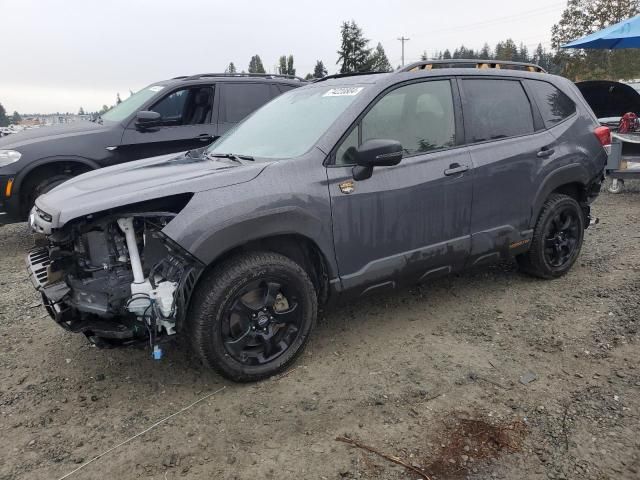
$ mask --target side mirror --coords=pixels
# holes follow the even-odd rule
[[[161,121],[161,114],[157,112],[153,111],[139,111],[136,115],[136,127],[143,129],[153,127],[160,125]]]
[[[398,141],[383,139],[373,139],[365,142],[358,148],[355,155],[357,164],[353,169],[353,176],[355,180],[362,180],[370,178],[372,175],[374,167],[397,165],[402,160],[403,154],[402,146]]]

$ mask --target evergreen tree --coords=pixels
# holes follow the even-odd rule
[[[447,49],[443,52],[442,57],[442,59],[447,60],[452,58],[451,52]]]
[[[428,56],[426,50],[421,54],[421,58],[420,56],[421,61],[426,61],[428,60]]]
[[[263,65],[259,55],[255,54],[257,55],[252,56],[249,64],[248,71],[250,73],[258,73],[262,74],[266,73],[266,72]]]
[[[117,93],[116,104],[117,105],[119,105],[122,101],[119,93]]]
[[[493,55],[490,46],[486,42],[479,53],[478,58],[488,60],[493,59]]]
[[[327,70],[321,60],[318,60],[315,66],[313,74],[313,78],[322,78],[328,74]]]
[[[14,111],[11,119],[11,123],[15,124],[19,124],[20,123],[22,119],[20,114],[16,111]]]
[[[282,75],[286,75],[287,73],[287,59],[285,55],[279,57],[278,73]]]
[[[294,59],[293,55],[290,54],[287,58],[287,75],[295,76],[296,70],[294,67]]]
[[[517,56],[517,61],[528,63],[532,59],[530,59],[527,47],[521,42],[518,49]]]
[[[6,114],[6,110],[0,102],[0,127],[5,127],[9,125],[9,120]]]
[[[236,68],[233,62],[230,62],[225,72],[225,73],[234,74],[237,72]]]
[[[552,27],[552,46],[556,52],[554,62],[559,65],[563,74],[575,80],[581,80],[599,78],[604,78],[613,80],[634,78],[640,76],[640,53],[639,49],[607,50],[600,50],[560,49],[561,45],[595,32],[640,13],[640,0],[569,0],[559,22]]]
[[[369,70],[369,62],[371,49],[367,48],[369,40],[364,37],[361,29],[352,19],[351,22],[343,22],[341,29],[341,46],[339,51],[337,52],[339,56],[336,64],[341,64],[340,73],[345,73],[363,71]]]
[[[307,75],[303,78],[308,81],[313,80],[316,78],[313,74],[309,73],[307,73]]]
[[[370,57],[369,62],[369,70],[376,72],[389,72],[393,70],[383,48],[382,44],[379,42]]]
[[[80,107],[78,113],[78,115],[84,115],[85,113],[83,107]]]
[[[495,49],[494,60],[515,61],[518,57],[518,51],[517,47],[515,43],[512,39],[508,39],[503,42],[499,42],[496,46]]]

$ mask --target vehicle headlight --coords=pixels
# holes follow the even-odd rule
[[[5,166],[18,161],[22,156],[20,152],[13,150],[0,150],[0,167]]]

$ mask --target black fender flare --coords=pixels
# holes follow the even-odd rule
[[[16,176],[14,180],[12,197],[19,198],[20,190],[24,181],[33,170],[42,166],[59,163],[74,163],[86,166],[93,170],[101,168],[99,164],[93,160],[74,155],[59,155],[55,156],[42,158],[29,162]]]
[[[211,265],[231,250],[251,242],[262,240],[283,235],[295,235],[303,237],[315,245],[324,258],[330,278],[337,278],[338,271],[333,248],[332,232],[324,225],[323,221],[302,208],[293,206],[272,209],[268,212],[260,211],[253,214],[234,219],[233,223],[228,223],[211,234],[197,239],[187,250],[206,265]]]
[[[578,163],[572,163],[556,169],[549,173],[540,184],[534,198],[531,211],[530,228],[534,228],[541,210],[545,202],[551,193],[560,187],[564,185],[577,183],[586,188],[592,178],[585,166]]]

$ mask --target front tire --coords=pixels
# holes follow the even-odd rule
[[[517,260],[521,269],[528,274],[545,279],[557,278],[567,273],[575,262],[580,252],[584,235],[584,218],[582,210],[576,200],[566,195],[558,194],[552,194],[544,204],[535,227],[530,249],[527,253],[518,256]]]
[[[35,204],[36,199],[40,196],[50,191],[59,185],[71,179],[70,175],[61,174],[59,175],[55,175],[49,178],[43,179],[36,183],[27,194],[26,216],[27,216]]]
[[[315,325],[317,316],[317,294],[307,272],[299,265],[287,257],[272,252],[252,252],[233,257],[214,269],[202,279],[194,295],[189,312],[189,334],[193,348],[205,364],[232,381],[245,382],[261,380],[284,370],[300,355]]]

